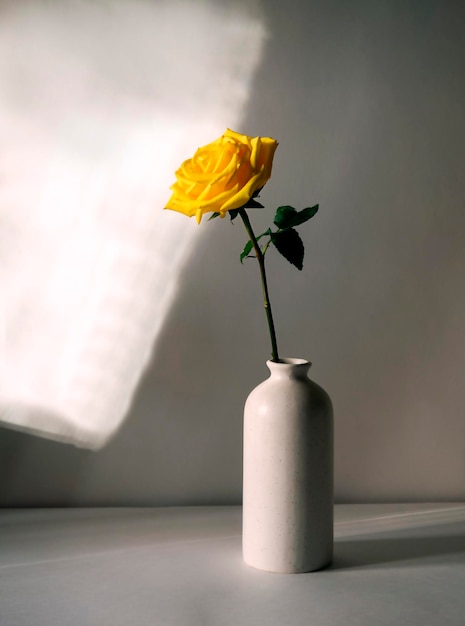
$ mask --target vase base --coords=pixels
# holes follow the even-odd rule
[[[243,557],[243,562],[249,567],[265,572],[269,573],[284,574],[299,574],[312,573],[320,571],[329,568],[332,564],[333,560],[331,556],[327,561],[325,561],[321,564],[305,567],[276,567],[260,565],[249,562],[246,558]]]

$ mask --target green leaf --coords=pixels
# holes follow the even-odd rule
[[[240,256],[240,260],[242,264],[244,259],[245,258],[249,255],[253,247],[253,244],[251,240],[249,240],[246,244]]]
[[[239,210],[237,209],[233,209],[228,211],[230,218],[231,222],[232,221],[236,218],[239,213]]]
[[[291,227],[292,218],[298,213],[293,207],[289,206],[280,206],[276,211],[274,219],[274,223],[277,227],[281,229],[285,229]]]
[[[318,212],[318,204],[312,207],[306,208],[301,211],[297,211],[292,207],[287,205],[285,206],[278,207],[274,219],[274,224],[279,228],[283,230],[296,227],[312,218]]]
[[[271,234],[271,239],[273,243],[282,256],[301,271],[303,267],[304,247],[302,240],[294,229],[290,228],[289,229],[274,233]]]
[[[220,213],[219,212],[215,212],[208,218],[208,222],[209,221],[215,218],[220,216]]]
[[[311,207],[306,208],[298,212],[293,221],[293,226],[297,226],[307,221],[313,217],[318,212],[319,206],[318,204]]]
[[[246,244],[240,256],[241,263],[243,263],[243,259],[247,257],[251,251],[253,247],[253,243],[250,239]],[[267,236],[271,236],[272,232],[270,228],[268,228],[265,232],[256,237],[257,241],[258,242],[262,237]]]

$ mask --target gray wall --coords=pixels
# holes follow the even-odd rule
[[[280,141],[272,179],[261,196],[270,209],[287,202],[299,208],[320,202],[320,214],[300,230],[307,250],[301,274],[276,255],[269,254],[270,287],[282,355],[310,358],[313,378],[327,389],[334,401],[336,434],[336,500],[345,501],[459,500],[465,498],[465,393],[462,381],[465,368],[465,293],[463,270],[465,263],[465,117],[465,3],[456,1],[384,0],[262,2],[269,38],[240,131],[248,134],[273,136]],[[220,220],[202,223],[203,235],[181,277],[179,293],[123,428],[107,446],[97,454],[0,428],[0,505],[140,505],[238,503],[241,498],[242,406],[247,393],[268,374],[264,364],[269,352],[257,270],[252,259],[241,267],[237,257],[246,239],[240,225]],[[252,215],[257,229],[268,226],[272,210]]]

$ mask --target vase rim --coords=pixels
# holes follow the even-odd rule
[[[276,361],[272,360],[268,360],[267,363],[268,366],[278,366],[282,365],[289,366],[300,366],[298,365],[307,366],[311,366],[311,362],[309,360],[302,358],[285,357],[279,359]]]

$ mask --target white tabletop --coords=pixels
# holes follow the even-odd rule
[[[76,509],[4,509],[0,511],[0,626],[363,626],[465,626],[465,504],[446,504],[360,505],[337,505],[335,511],[335,559],[332,567],[319,572],[294,575],[265,573],[248,567],[241,560],[241,507],[124,508]]]

